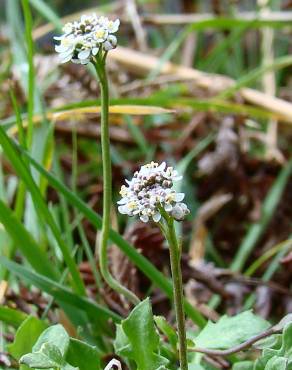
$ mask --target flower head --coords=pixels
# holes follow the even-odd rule
[[[118,209],[120,213],[129,215],[130,216],[138,215],[143,222],[147,222],[151,219],[156,222],[160,222],[162,209],[166,212],[178,221],[183,220],[185,216],[190,213],[187,207],[182,201],[184,198],[184,193],[177,193],[173,188],[173,183],[176,181],[181,180],[182,176],[179,176],[176,170],[171,167],[166,167],[166,163],[159,164],[152,161],[151,163],[143,166],[134,175],[131,181],[126,180],[127,186],[123,185],[120,192],[122,198],[118,202],[119,206]]]
[[[61,60],[61,64],[72,60],[73,63],[82,64],[88,64],[97,55],[100,50],[107,52],[113,49],[117,46],[117,38],[112,34],[118,31],[120,23],[119,18],[113,21],[103,16],[99,17],[94,13],[88,16],[86,15],[81,16],[80,20],[67,23],[63,28],[63,34],[58,37],[53,37],[61,43],[55,46],[55,50],[59,53]]]

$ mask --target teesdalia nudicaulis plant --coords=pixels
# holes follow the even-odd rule
[[[86,65],[91,62],[97,73],[100,89],[101,115],[100,119],[101,135],[102,160],[103,176],[103,204],[102,225],[99,243],[97,243],[98,249],[99,261],[101,274],[110,287],[126,297],[136,305],[139,301],[138,297],[119,282],[111,275],[108,264],[107,251],[110,229],[110,224],[112,197],[112,173],[110,151],[109,118],[109,91],[106,64],[106,57],[109,51],[113,49],[117,46],[117,39],[114,34],[118,31],[120,23],[119,19],[114,20],[110,20],[106,17],[93,14],[89,15],[83,15],[80,20],[68,23],[63,28],[63,35],[54,38],[60,42],[55,46],[55,50],[59,53],[61,63],[65,63],[71,61],[77,64]]]
[[[180,366],[181,370],[188,370],[187,355],[187,347],[183,301],[183,290],[181,268],[180,264],[181,252],[180,244],[177,238],[174,225],[174,221],[182,221],[190,212],[186,204],[182,202],[185,196],[184,193],[176,192],[173,186],[175,182],[183,179],[173,167],[167,167],[165,162],[160,164],[152,162],[141,167],[139,171],[135,172],[132,180],[126,180],[127,186],[123,185],[120,192],[122,197],[118,202],[119,206],[118,209],[120,213],[130,216],[138,215],[143,222],[147,222],[151,220],[157,223],[169,244],[170,257],[173,285],[173,294],[175,306],[178,333]]]

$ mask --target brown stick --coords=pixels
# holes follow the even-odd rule
[[[205,73],[195,69],[174,64],[169,62],[167,62],[162,66],[160,74],[163,75],[174,75],[180,78],[193,81],[200,87],[208,90],[215,95],[229,87],[230,87],[236,82],[232,79],[222,75]],[[108,55],[109,60],[121,65],[126,69],[138,75],[144,76],[157,67],[159,63],[159,58],[154,56],[136,51],[125,47],[120,46]],[[247,88],[241,88],[238,93],[248,102],[266,109],[267,111],[275,113],[285,121],[292,123],[292,104],[286,101],[253,89]]]

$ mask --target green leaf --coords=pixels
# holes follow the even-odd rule
[[[262,318],[255,315],[250,311],[246,311],[244,312],[232,317],[224,316],[216,323],[209,321],[208,323],[195,339],[195,343],[197,347],[203,347],[211,349],[226,349],[240,344],[253,336],[258,334],[268,328],[270,324]]]
[[[23,356],[20,360],[20,364],[23,364],[28,366],[31,368],[47,369],[56,368],[60,368],[61,364],[51,359],[43,353],[41,352],[37,352],[35,353],[29,353]]]
[[[39,337],[32,349],[32,352],[24,355],[20,358],[20,363],[25,364],[32,368],[43,369],[47,369],[54,368],[72,370],[78,368],[74,368],[70,365],[65,362],[65,358],[69,345],[70,340],[69,336],[61,324],[57,324],[46,329]]]
[[[33,347],[33,352],[36,352],[41,351],[42,346],[47,343],[51,344],[57,347],[63,358],[66,353],[69,345],[69,336],[65,329],[64,329],[62,325],[58,324],[48,328],[42,333]]]
[[[28,315],[22,312],[15,309],[9,308],[10,307],[1,306],[0,309],[0,321],[2,321],[6,323],[7,324],[12,325],[17,328],[19,326],[23,323],[28,316]]]
[[[51,343],[47,342],[43,343],[39,351],[33,352],[25,355],[20,359],[20,363],[29,366],[30,368],[45,369],[49,369],[54,368],[65,370],[79,370],[73,367],[65,362],[59,349]]]
[[[7,346],[9,352],[15,359],[19,360],[21,356],[27,353],[32,351],[33,346],[39,336],[47,327],[45,323],[38,319],[32,316],[28,316],[23,322],[20,326],[16,333],[15,338],[13,343]]]
[[[127,336],[126,335],[123,329],[121,324],[117,324],[116,327],[116,337],[114,343],[115,352],[119,355],[121,356],[130,357],[131,355],[132,348]]]
[[[252,361],[241,361],[243,362],[239,362],[233,365],[232,370],[253,370],[254,364],[254,362]]]
[[[66,361],[72,365],[78,367],[79,370],[100,370],[100,354],[96,347],[90,345],[74,338],[70,338],[69,348],[66,357]]]
[[[55,345],[50,342],[46,342],[41,345],[40,352],[47,356],[50,359],[60,365],[62,365],[63,361],[63,356],[59,348]]]
[[[177,334],[173,327],[171,326],[163,316],[154,316],[154,319],[156,324],[159,329],[168,339],[168,340],[172,347],[176,348],[178,340]]]
[[[289,368],[288,359],[284,357],[272,357],[268,362],[265,367],[265,370],[288,370]],[[291,366],[290,369],[292,368]]]
[[[292,324],[291,322],[284,328],[283,335],[283,343],[282,350],[285,355],[292,361]]]
[[[160,355],[159,350],[159,337],[156,331],[151,307],[149,297],[136,306],[130,314],[127,319],[123,320],[121,325],[118,330],[118,338],[119,346],[123,341],[123,352],[125,355],[125,348],[129,353],[129,357],[135,361],[137,365],[137,370],[148,370],[165,369],[165,367],[168,363],[168,360]],[[125,335],[121,335],[121,329],[122,329]],[[127,338],[129,345],[125,344]]]

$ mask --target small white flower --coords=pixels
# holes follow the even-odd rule
[[[117,44],[117,38],[113,35],[109,35],[103,44],[103,48],[105,51],[109,51],[115,48],[116,48]]]
[[[162,216],[160,211],[163,209],[175,219],[179,221],[183,220],[185,216],[189,213],[187,206],[182,201],[184,198],[184,193],[177,193],[173,188],[173,182],[182,179],[172,167],[167,167],[165,162],[159,165],[153,161],[151,163],[143,166],[136,172],[130,181],[126,180],[128,186],[122,185],[120,193],[122,197],[117,203],[119,204],[118,210],[122,214],[126,214],[130,216],[138,215],[143,222],[147,222],[152,219],[155,222],[159,222]]]
[[[73,25],[70,21],[69,23],[66,23],[62,29],[62,31],[66,34],[70,34],[73,30]]]
[[[64,34],[53,39],[60,41],[60,44],[55,46],[55,49],[59,54],[62,63],[70,61],[77,64],[86,64],[93,60],[100,50],[107,52],[113,49],[117,46],[117,37],[111,34],[118,32],[120,23],[119,19],[114,20],[110,20],[106,17],[99,17],[94,13],[91,15],[82,15],[79,21],[71,22],[65,24],[62,30]]]
[[[173,208],[171,212],[171,216],[178,221],[180,221],[184,219],[187,214],[188,216],[189,212],[189,211],[187,207],[184,203],[177,203]]]

